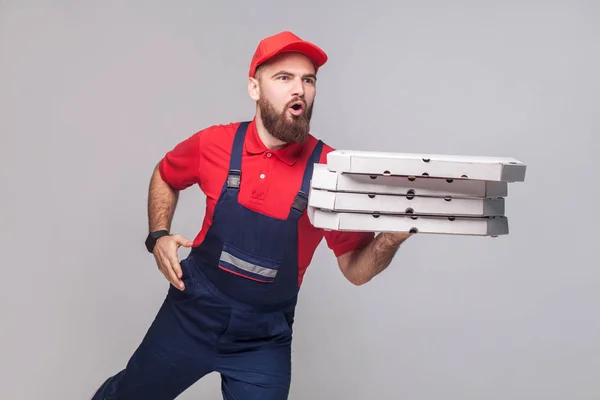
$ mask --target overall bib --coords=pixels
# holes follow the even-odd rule
[[[242,150],[248,122],[242,122],[236,132],[231,154],[229,173],[214,211],[213,221],[201,245],[192,249],[188,257],[181,261],[185,291],[180,291],[171,285],[167,296],[147,333],[123,370],[106,380],[94,396],[92,400],[172,400],[205,375],[212,372],[220,372],[222,379],[221,389],[225,400],[283,400],[288,398],[291,379],[291,357],[292,327],[299,288],[298,277],[298,220],[307,206],[309,186],[314,164],[319,162],[323,143],[319,140],[307,163],[300,189],[291,207],[287,219],[277,219],[253,211],[238,203],[238,191],[244,180],[241,171]]]

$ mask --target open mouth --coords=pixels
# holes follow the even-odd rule
[[[292,114],[298,116],[296,115],[300,115],[303,111],[304,107],[302,103],[298,102],[291,105],[289,109]]]

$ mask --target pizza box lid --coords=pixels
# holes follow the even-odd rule
[[[335,150],[327,154],[327,165],[330,171],[345,173],[353,173],[373,175],[414,177],[421,176],[455,179],[471,179],[488,181],[521,182],[525,181],[526,165],[517,159],[508,157],[493,157],[458,155],[428,154],[381,152],[346,150]]]

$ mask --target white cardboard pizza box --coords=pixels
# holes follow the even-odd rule
[[[416,177],[412,178],[400,176],[390,176],[331,172],[327,164],[315,164],[312,177],[311,185],[316,189],[344,192],[384,194],[397,194],[423,196],[467,198],[473,197],[480,198],[489,198],[506,197],[508,193],[508,183],[504,181],[487,181],[464,179],[451,179],[428,177]]]
[[[376,215],[365,213],[332,212],[308,206],[307,211],[310,221],[313,226],[327,230],[361,232],[408,232],[422,234],[439,234],[481,236],[492,236],[507,235],[509,231],[508,220],[506,216],[494,217],[460,217],[454,218],[429,216],[385,215]]]
[[[389,214],[436,215],[467,216],[503,216],[505,212],[505,198],[492,199],[464,198],[454,199],[450,197],[445,198],[437,197],[426,197],[380,194],[372,194],[327,191],[310,187],[308,205],[316,208],[334,211],[351,212],[376,212]]]
[[[425,176],[441,178],[464,179],[471,179],[489,181],[520,182],[525,180],[526,165],[517,159],[506,157],[491,157],[458,155],[424,154],[339,150],[335,150],[327,154],[327,164],[330,171],[345,173],[352,173],[390,176]]]

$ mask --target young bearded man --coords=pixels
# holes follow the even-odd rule
[[[256,103],[256,115],[252,120],[212,126],[195,133],[169,151],[154,169],[149,190],[149,234],[146,243],[164,277],[170,282],[167,296],[145,336],[123,370],[105,381],[94,396],[94,400],[115,399],[172,400],[209,372],[217,371],[221,376],[223,398],[229,400],[282,400],[288,398],[291,379],[291,345],[295,306],[303,277],[317,247],[323,238],[334,253],[343,275],[355,285],[364,284],[387,267],[401,244],[411,234],[325,231],[311,226],[306,213],[307,196],[314,163],[326,163],[326,154],[334,149],[311,135],[309,130],[317,84],[317,70],[327,62],[327,55],[316,45],[302,40],[290,32],[283,32],[260,41],[249,70],[248,93]],[[197,183],[206,196],[205,219],[194,241],[169,232],[179,192]],[[190,256],[178,262],[179,246],[191,247]]]

